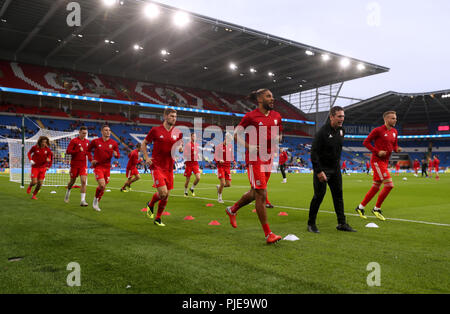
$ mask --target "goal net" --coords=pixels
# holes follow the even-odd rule
[[[34,136],[25,140],[24,163],[22,163],[22,139],[7,139],[9,150],[10,181],[21,183],[22,181],[22,164],[24,167],[24,184],[29,184],[31,180],[30,178],[31,172],[31,165],[27,155],[28,151],[36,144],[40,136],[47,136],[50,140],[50,148],[53,153],[53,162],[51,168],[47,171],[44,186],[66,186],[70,179],[69,173],[71,156],[66,154],[66,150],[71,140],[79,134],[79,131],[69,132],[64,132],[44,129],[40,129]]]

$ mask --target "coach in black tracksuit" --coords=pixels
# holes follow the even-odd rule
[[[309,232],[319,233],[316,223],[317,213],[325,195],[328,183],[332,194],[335,211],[337,215],[338,223],[337,230],[355,232],[346,222],[344,211],[342,183],[342,176],[340,170],[340,160],[345,133],[342,127],[345,117],[344,108],[335,106],[330,111],[329,120],[318,132],[315,136],[312,146],[311,155],[311,160],[313,165],[314,175],[313,174],[314,196],[310,205],[308,228]]]

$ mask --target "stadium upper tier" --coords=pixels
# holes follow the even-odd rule
[[[213,91],[138,81],[124,78],[97,74],[73,71],[5,61],[0,61],[0,86],[29,90],[77,95],[81,96],[149,103],[154,104],[176,106],[198,109],[211,110],[224,112],[245,113],[254,109],[257,105],[247,100],[245,96],[222,93]],[[282,99],[277,99],[275,105],[283,118],[308,121],[301,111]]]

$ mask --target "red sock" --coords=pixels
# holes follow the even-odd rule
[[[381,184],[382,183],[374,183],[373,185],[366,195],[364,199],[361,203],[361,205],[366,206],[378,192],[380,188]]]
[[[167,198],[164,200],[160,200],[158,205],[158,209],[156,219],[160,219],[165,208],[167,204],[168,200]]]
[[[33,196],[36,196],[38,192],[38,191],[36,188],[33,193]]]
[[[237,204],[236,202],[231,208],[232,209],[230,209],[232,213],[236,213],[239,209],[240,208]]]
[[[160,201],[159,194],[157,193],[155,193],[152,198],[152,199],[148,205],[153,208],[156,202]]]
[[[268,224],[263,224],[265,225],[262,225],[266,238],[271,232],[270,228]]]
[[[377,200],[376,206],[377,208],[381,208],[382,204],[388,195],[394,187],[393,183],[391,182],[385,184],[383,189],[380,193]]]

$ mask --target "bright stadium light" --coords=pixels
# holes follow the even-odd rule
[[[329,54],[322,54],[322,60],[325,61],[325,62],[330,60],[331,58]]]
[[[252,73],[256,73],[258,71],[254,68],[250,68],[250,72]]]
[[[151,3],[152,4],[147,4],[144,10],[144,14],[150,19],[153,19],[158,17],[160,13],[160,11],[159,7],[155,4]]]
[[[117,0],[103,0],[104,5],[109,6],[107,7],[111,7],[114,6],[117,2]]]
[[[230,63],[229,68],[234,71],[238,69],[238,66],[234,63]]]
[[[268,76],[270,77],[274,77],[276,75],[272,72],[268,72]]]
[[[133,47],[134,50],[139,50],[140,48],[141,47],[137,44],[136,43]]]
[[[343,68],[347,68],[349,67],[351,62],[350,61],[348,58],[343,58],[340,62],[341,67]]]
[[[173,18],[173,21],[176,26],[181,28],[186,26],[190,22],[190,18],[188,14],[187,13],[182,11],[177,11],[179,12],[176,12]]]
[[[162,49],[164,50],[161,50],[161,54],[164,56],[170,55],[170,54],[166,49]]]
[[[313,56],[314,54],[315,53],[309,50],[306,50],[305,53],[309,56]]]
[[[366,69],[365,65],[361,63],[360,62],[357,66],[357,69],[360,71],[362,71]]]

